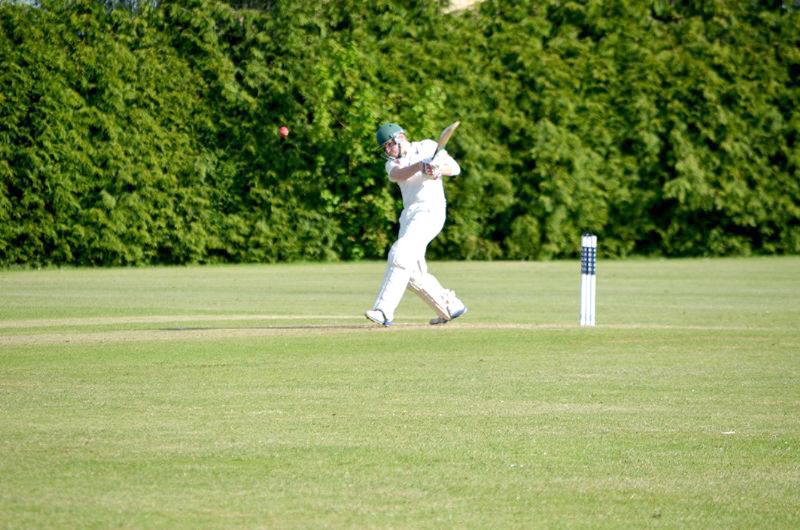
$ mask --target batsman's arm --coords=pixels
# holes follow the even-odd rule
[[[429,178],[438,178],[442,175],[449,176],[459,175],[460,171],[460,167],[456,161],[445,152],[441,151],[434,160],[427,159],[404,167],[397,166],[390,171],[389,176],[390,180],[394,182],[401,182],[409,179],[419,172],[423,173]]]
[[[437,167],[443,176],[455,176],[460,174],[461,169],[459,165],[446,151],[442,150],[437,153],[435,157],[431,162],[431,164]]]
[[[389,179],[394,182],[401,182],[409,179],[419,172],[424,171],[424,161],[420,161],[404,167],[396,166],[389,171]]]

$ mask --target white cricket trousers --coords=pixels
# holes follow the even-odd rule
[[[410,281],[414,284],[415,290],[424,301],[428,297],[434,300],[445,300],[448,293],[434,276],[428,273],[425,258],[427,246],[441,231],[445,223],[446,207],[432,207],[425,205],[412,205],[402,211],[400,218],[400,227],[398,239],[391,248],[388,258],[387,268],[373,308],[381,310],[387,319],[391,321],[397,308]]]

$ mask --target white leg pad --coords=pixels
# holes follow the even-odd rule
[[[427,268],[425,262],[421,261],[408,283],[407,288],[418,296],[435,311],[438,316],[444,320],[451,320],[452,314],[464,308],[464,304],[457,297],[453,291],[445,289],[433,275],[427,272]]]

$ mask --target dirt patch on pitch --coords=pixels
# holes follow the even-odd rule
[[[433,332],[446,332],[450,330],[503,330],[567,329],[576,327],[526,324],[498,324],[455,322],[444,325],[432,326],[426,322],[414,323],[400,323],[386,328],[367,322],[361,323],[361,319],[342,320],[335,323],[293,323],[285,318],[277,319],[282,322],[268,325],[235,327],[231,326],[181,325],[173,319],[164,319],[165,326],[157,328],[91,331],[85,330],[54,331],[51,327],[67,327],[159,323],[158,319],[137,318],[133,319],[101,319],[88,322],[77,319],[50,321],[51,328],[40,332],[0,335],[0,347],[20,346],[149,342],[196,341],[284,336],[300,336],[351,333],[395,333],[413,330],[423,330]],[[46,327],[45,321],[36,321],[35,325],[20,326],[14,329]],[[191,318],[183,321],[187,323],[211,322],[210,319]],[[230,319],[219,318],[219,322],[234,320],[254,321],[252,318]],[[12,327],[2,326],[7,330]]]
[[[9,320],[0,321],[0,329],[47,327],[111,326],[115,325],[189,323],[261,321],[312,321],[319,320],[334,321],[364,319],[364,317],[358,317],[351,315],[266,315],[262,314],[248,315],[219,315],[155,315],[111,317],[92,317],[49,319],[31,319]]]

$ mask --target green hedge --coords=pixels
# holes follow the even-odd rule
[[[39,7],[0,0],[0,265],[131,265],[383,258],[394,234],[400,194],[385,178],[373,133],[379,122],[400,121],[414,138],[431,137],[455,118],[463,122],[449,149],[463,165],[462,175],[447,182],[450,207],[447,230],[430,246],[431,257],[457,259],[544,259],[575,256],[581,231],[598,232],[605,256],[650,255],[678,256],[800,253],[800,114],[800,13],[778,1],[485,0],[477,9],[444,15],[439,4],[427,1],[298,0],[293,2],[214,2],[206,0],[114,3],[85,0],[43,1]],[[277,130],[284,123],[292,132],[283,140]]]

